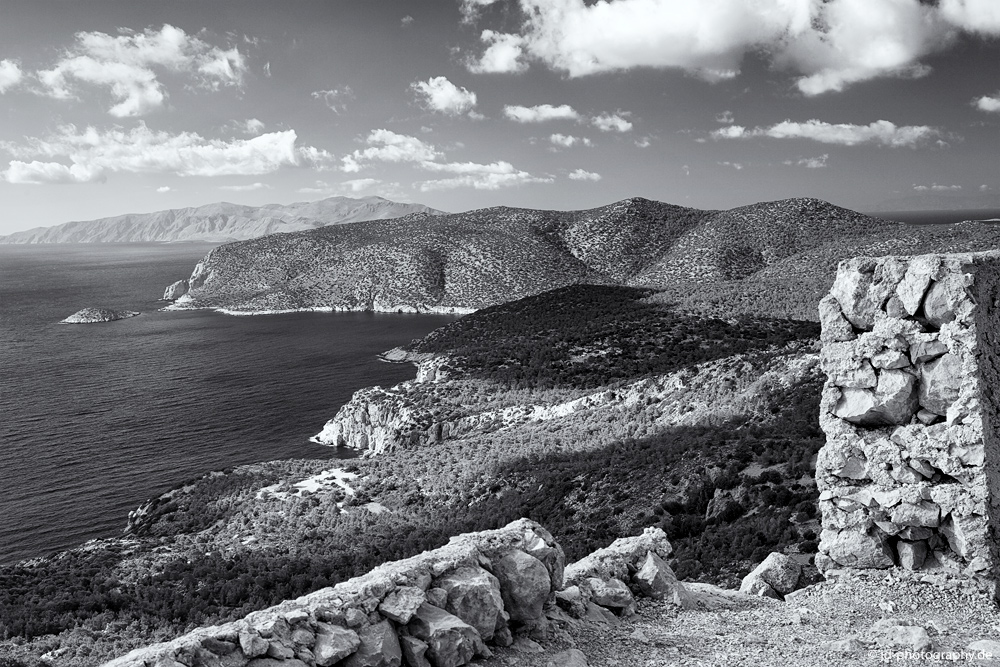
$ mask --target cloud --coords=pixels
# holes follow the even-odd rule
[[[243,121],[232,121],[228,126],[244,134],[251,136],[261,134],[265,128],[265,124],[257,118],[251,118]]]
[[[31,138],[23,145],[6,143],[1,147],[15,158],[1,175],[7,182],[30,184],[55,183],[78,183],[100,181],[109,174],[123,172],[149,174],[166,173],[184,176],[260,175],[273,172],[283,167],[306,164],[320,165],[333,159],[329,153],[313,147],[297,147],[295,130],[264,134],[248,139],[210,140],[190,131],[174,134],[149,129],[144,123],[128,131],[118,128],[103,132],[91,127],[79,131],[74,125],[62,125],[55,134],[45,139]]]
[[[42,85],[43,93],[57,99],[76,99],[79,84],[86,84],[108,89],[116,103],[107,110],[110,114],[117,117],[134,117],[147,114],[162,107],[168,95],[158,77],[158,69],[184,75],[197,87],[216,90],[223,86],[241,86],[246,69],[244,57],[235,47],[224,49],[214,46],[171,25],[165,25],[158,31],[150,29],[140,33],[123,30],[117,37],[100,32],[81,32],[76,34],[74,44],[52,68],[36,72],[35,76]]]
[[[554,106],[549,104],[543,104],[530,107],[515,105],[505,105],[503,114],[509,119],[521,123],[535,123],[556,120],[572,120],[577,121],[581,119],[581,115],[569,105]]]
[[[327,107],[335,113],[340,114],[345,112],[347,108],[347,103],[355,99],[355,95],[350,86],[346,85],[341,87],[327,90],[318,90],[311,93],[313,99],[321,100]]]
[[[467,59],[466,66],[472,73],[519,73],[525,71],[528,66],[526,61],[524,48],[526,40],[519,35],[496,32],[488,29],[482,31],[480,39],[487,47],[480,57]]]
[[[590,181],[595,182],[601,180],[602,176],[598,173],[586,171],[581,168],[578,168],[567,175],[570,180],[585,181]]]
[[[991,189],[989,185],[985,184],[983,184],[979,186],[979,190],[983,192],[989,191]]]
[[[734,116],[732,110],[726,110],[715,115],[716,122],[727,124],[732,124],[734,121]]]
[[[412,83],[410,87],[418,96],[423,106],[429,110],[449,115],[456,116],[471,112],[476,105],[477,101],[477,95],[463,87],[458,87],[443,76],[431,77],[426,81],[419,81]]]
[[[637,147],[642,148],[647,148],[652,144],[650,137],[642,137],[642,138],[635,140],[634,143]]]
[[[23,79],[23,73],[18,64],[8,59],[0,60],[0,94],[4,93],[9,89],[17,85]]]
[[[736,170],[741,170],[745,167],[742,163],[726,161],[721,161],[723,162],[718,162],[719,165],[724,166],[731,167]]]
[[[829,156],[827,153],[820,156],[808,158],[803,158],[796,160],[787,160],[782,163],[789,166],[799,166],[812,169],[822,168],[826,167]]]
[[[172,191],[172,188],[169,186],[161,186],[156,189],[157,194],[158,193],[166,193]]]
[[[851,146],[868,143],[894,147],[916,147],[940,135],[940,130],[926,126],[898,126],[891,122],[883,120],[876,121],[868,125],[844,124],[833,124],[814,119],[802,123],[786,120],[770,127],[749,129],[734,125],[711,132],[712,139],[734,139],[754,137],[789,138],[805,138],[822,143]]]
[[[356,150],[352,153],[342,158],[344,172],[358,172],[363,167],[363,163],[376,161],[396,163],[433,161],[442,154],[434,146],[412,136],[400,134],[384,129],[380,129],[371,131],[366,140],[368,148]]]
[[[973,101],[974,106],[981,111],[988,112],[1000,112],[1000,92],[999,92],[992,96],[983,96]]]
[[[360,179],[353,179],[342,181],[342,185],[349,189],[352,192],[359,192],[383,183],[381,180],[372,178],[362,178]]]
[[[406,28],[413,24],[415,21],[414,17],[410,15],[405,15],[400,21],[402,27]]]
[[[478,190],[492,190],[532,183],[551,183],[555,180],[550,177],[537,177],[516,168],[506,161],[498,161],[488,164],[481,164],[469,162],[461,163],[443,163],[426,162],[421,165],[427,170],[457,174],[450,178],[426,181],[419,183],[419,189],[424,192],[428,191],[469,187]]]
[[[591,123],[603,132],[617,132],[622,133],[630,131],[634,125],[623,117],[628,112],[619,112],[615,114],[603,114],[592,118]]]
[[[915,191],[924,192],[928,191],[935,192],[953,192],[962,190],[962,186],[958,185],[940,185],[934,182],[931,186],[919,185],[914,185],[913,188]]]
[[[568,148],[578,144],[583,146],[592,147],[592,141],[588,138],[584,138],[556,133],[551,135],[549,139],[553,145],[561,147]]]
[[[853,84],[878,78],[923,76],[930,70],[921,60],[956,43],[961,30],[989,36],[1000,35],[1000,5],[994,0],[941,0],[937,3],[911,0],[705,0],[696,3],[676,0],[623,0],[592,2],[585,0],[504,0],[504,5],[516,7],[521,28],[512,34],[484,30],[480,39],[486,51],[467,60],[470,69],[513,72],[525,70],[532,61],[575,77],[640,68],[677,68],[712,82],[738,77],[743,60],[749,53],[765,55],[774,66],[793,72],[799,91],[808,96],[842,90]],[[464,0],[462,8],[466,22],[479,19],[483,9],[499,0]],[[501,44],[506,57],[497,57]]]
[[[266,189],[271,189],[271,186],[260,182],[254,182],[256,183],[241,185],[236,185],[218,186],[220,190],[239,192],[245,192]]]

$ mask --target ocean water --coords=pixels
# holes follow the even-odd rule
[[[451,316],[354,313],[303,313],[235,318],[208,311],[157,312],[164,286],[188,275],[197,261],[213,246],[208,244],[84,244],[0,246],[0,564],[78,545],[88,539],[119,535],[130,509],[179,482],[208,471],[244,463],[286,458],[331,458],[348,454],[307,441],[357,389],[368,385],[396,383],[414,377],[413,366],[379,362],[374,355],[455,320]],[[85,306],[142,311],[139,317],[109,323],[64,325],[57,322]]]

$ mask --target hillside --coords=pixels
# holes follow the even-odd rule
[[[807,556],[816,547],[815,489],[809,477],[810,461],[821,442],[816,420],[820,381],[815,345],[816,325],[748,317],[741,321],[704,319],[648,302],[649,290],[610,286],[575,286],[475,313],[392,357],[422,359],[417,380],[359,391],[316,437],[367,450],[353,461],[275,461],[206,474],[148,502],[131,515],[126,538],[97,542],[66,554],[0,569],[0,640],[0,655],[6,648],[34,667],[32,656],[59,649],[61,666],[81,667],[181,633],[191,626],[219,623],[363,573],[381,563],[439,546],[456,533],[494,528],[524,515],[546,524],[573,559],[651,525],[663,527],[677,550],[671,564],[682,578],[732,585],[771,549],[799,549]],[[498,355],[511,356],[509,372],[491,373],[490,340]]]
[[[987,224],[911,225],[871,217],[814,199],[793,199],[760,203],[724,211],[703,211],[637,198],[594,209],[564,212],[499,207],[433,217],[408,217],[389,224],[375,221],[261,238],[217,248],[198,265],[189,280],[191,290],[177,301],[174,308],[215,308],[230,312],[265,312],[303,309],[466,312],[576,283],[638,286],[661,292],[651,298],[707,314],[734,313],[815,319],[815,305],[830,286],[838,261],[855,255],[985,249],[998,247],[993,227]]]
[[[50,227],[40,227],[0,237],[0,243],[81,243],[197,241],[224,242],[243,240],[276,233],[308,230],[323,226],[369,220],[394,218],[416,213],[437,214],[441,212],[419,204],[398,203],[374,196],[357,199],[335,197],[313,202],[300,202],[286,205],[274,204],[256,207],[221,202],[198,207],[167,210],[144,214],[130,214],[94,220],[70,222]]]

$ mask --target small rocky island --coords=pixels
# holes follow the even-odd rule
[[[115,321],[134,317],[141,314],[140,312],[132,311],[97,308],[85,308],[60,321],[60,323],[70,324],[83,323],[95,323]]]

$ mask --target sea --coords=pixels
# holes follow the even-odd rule
[[[454,316],[362,313],[300,313],[235,317],[208,311],[160,311],[164,286],[185,277],[213,244],[138,244],[0,245],[0,565],[42,556],[98,538],[120,535],[130,510],[182,481],[233,465],[287,458],[330,459],[354,454],[308,441],[358,388],[398,383],[415,375],[412,365],[380,362],[376,355],[455,320]],[[87,306],[140,311],[138,317],[100,324],[59,324],[60,320]]]

